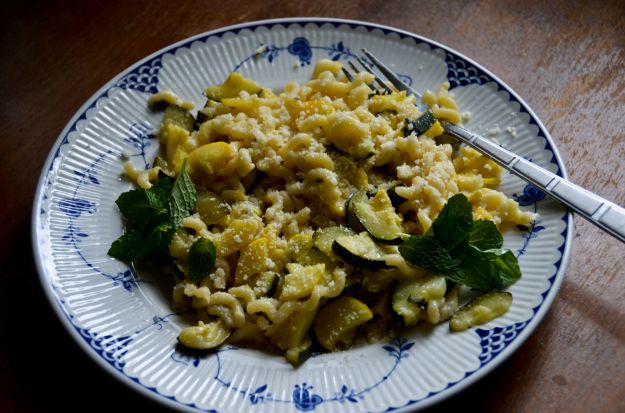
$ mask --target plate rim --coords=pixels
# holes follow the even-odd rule
[[[41,218],[39,210],[42,203],[48,177],[52,170],[53,163],[65,140],[79,121],[96,102],[122,78],[151,60],[181,47],[190,46],[196,41],[216,36],[220,37],[230,32],[237,34],[244,29],[249,29],[253,32],[263,26],[275,27],[282,24],[286,30],[292,25],[299,24],[304,28],[306,24],[316,24],[319,29],[325,24],[333,24],[337,27],[344,24],[354,29],[358,26],[366,29],[368,33],[377,29],[382,31],[384,35],[394,33],[400,36],[399,40],[407,37],[443,50],[461,58],[482,71],[521,104],[521,108],[527,112],[545,138],[561,176],[568,179],[568,173],[557,146],[543,123],[526,101],[522,98],[505,82],[486,68],[461,52],[427,37],[400,28],[362,20],[322,17],[285,17],[280,18],[256,20],[220,27],[188,37],[165,46],[134,62],[102,85],[78,108],[63,128],[50,148],[37,181],[31,215],[31,241],[34,259],[39,281],[46,297],[61,323],[88,357],[123,384],[156,402],[175,409],[189,409],[205,412],[217,412],[211,408],[203,409],[193,403],[189,404],[177,400],[175,396],[168,396],[140,383],[139,379],[122,374],[96,354],[79,333],[70,320],[50,282],[42,257],[39,242]],[[508,359],[527,339],[536,329],[551,306],[559,290],[569,263],[573,241],[574,223],[573,215],[569,210],[561,219],[567,224],[560,234],[564,236],[564,240],[558,249],[562,254],[555,264],[560,266],[553,275],[553,281],[539,307],[528,321],[526,326],[504,350],[496,356],[496,360],[483,364],[475,371],[454,383],[449,382],[444,389],[420,399],[410,400],[404,404],[394,405],[390,402],[386,411],[402,411],[415,408],[419,410],[430,407],[467,389],[486,376]]]

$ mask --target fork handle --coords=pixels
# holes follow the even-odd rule
[[[625,209],[592,193],[573,183],[515,154],[463,127],[445,122],[443,126],[447,134],[456,138],[491,158],[505,168],[529,182],[547,194],[556,199],[569,208],[578,213],[591,222],[609,233],[621,241],[625,243]]]

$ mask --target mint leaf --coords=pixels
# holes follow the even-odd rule
[[[459,278],[458,282],[473,288],[481,290],[486,290],[501,289],[517,281],[521,276],[520,268],[517,259],[511,251],[499,249],[482,250],[470,245],[467,249],[466,259],[460,264]]]
[[[141,226],[158,223],[163,221],[169,218],[169,212],[168,197],[172,187],[172,181],[168,178],[163,178],[156,181],[150,189],[137,189],[125,192],[120,195],[116,201],[116,203],[120,211],[130,224]]]
[[[496,270],[492,262],[488,256],[482,254],[480,250],[469,245],[466,252],[465,259],[460,265],[453,279],[456,282],[478,290],[487,290],[500,289],[503,284],[499,278]]]
[[[493,254],[494,256],[493,262],[498,272],[498,275],[501,280],[504,287],[506,287],[512,284],[521,278],[521,271],[516,257],[510,250],[492,249],[482,252],[488,254]]]
[[[160,220],[168,218],[168,211],[167,204],[162,202],[158,195],[152,192],[141,189],[135,189],[121,194],[116,201],[116,203],[124,217],[132,224],[139,225],[146,225],[152,222],[157,222]]]
[[[458,247],[462,247],[467,243],[473,223],[472,218],[471,205],[464,194],[456,194],[449,199],[435,220],[432,225],[434,236],[441,246],[451,253]]]
[[[188,256],[188,273],[189,277],[192,282],[199,282],[206,276],[207,276],[214,266],[216,257],[216,249],[213,243],[209,240],[204,238],[199,238],[191,247]]]
[[[163,205],[168,206],[168,198],[171,192],[173,184],[173,180],[168,177],[161,177],[153,183],[153,186],[146,191],[153,193],[154,195]]]
[[[473,226],[469,236],[468,243],[482,250],[497,249],[503,245],[503,238],[496,226],[495,223],[489,220],[479,220],[473,222]]]
[[[459,263],[452,258],[448,252],[432,237],[426,236],[411,236],[405,240],[399,247],[399,252],[405,260],[411,263],[434,272],[445,274],[453,272]]]
[[[107,254],[124,262],[134,261],[143,255],[144,245],[146,239],[142,232],[130,229],[125,232],[122,236],[113,242]]]
[[[191,179],[186,170],[186,160],[182,165],[180,173],[173,185],[168,201],[169,206],[170,218],[174,228],[178,228],[185,217],[189,216],[195,205],[197,191],[194,184]]]

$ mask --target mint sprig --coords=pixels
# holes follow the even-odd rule
[[[450,198],[426,235],[408,237],[399,248],[400,253],[407,261],[444,276],[449,280],[479,290],[501,289],[517,281],[521,276],[520,268],[516,257],[511,251],[502,249],[503,239],[494,222],[486,220],[472,221],[471,205],[464,194],[456,194]]]
[[[135,261],[154,252],[167,248],[173,237],[175,230],[179,228],[183,219],[191,214],[195,205],[197,190],[186,170],[186,166],[184,162],[180,174],[175,181],[166,176],[156,180],[150,189],[136,189],[121,194],[116,201],[121,213],[127,221],[127,228],[123,235],[113,242],[108,252],[110,256],[126,262]],[[198,282],[213,268],[215,260],[215,247],[210,240],[200,239],[194,243],[189,252],[189,275],[192,281]]]

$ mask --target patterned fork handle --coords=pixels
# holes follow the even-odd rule
[[[463,127],[446,122],[442,122],[445,132],[493,159],[502,166],[535,186],[615,237],[625,243],[625,209],[561,177],[535,164],[530,162],[471,131]],[[367,50],[362,50],[369,59],[397,89],[402,90],[414,95],[420,100],[420,95],[414,90],[403,82],[387,67]]]
[[[623,242],[625,242],[625,209],[592,193],[573,183],[535,164],[460,126],[446,123],[443,126],[447,134],[456,138],[491,158],[508,170],[522,178],[595,224]]]

